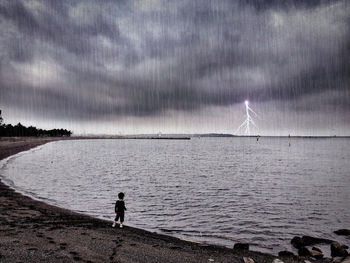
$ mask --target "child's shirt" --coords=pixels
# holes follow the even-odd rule
[[[126,209],[124,201],[120,200],[117,200],[115,204],[115,212],[118,213],[123,213],[123,212],[128,209]]]

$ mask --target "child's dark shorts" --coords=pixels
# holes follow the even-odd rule
[[[120,217],[120,222],[124,222],[124,212],[119,212],[116,214],[115,221],[119,221],[118,220]]]

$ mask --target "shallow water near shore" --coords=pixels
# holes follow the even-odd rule
[[[327,139],[293,138],[289,148],[287,138],[262,138],[257,142],[255,138],[195,138],[189,141],[157,140],[94,140],[53,142],[12,157],[0,163],[0,173],[4,181],[19,191],[48,203],[101,218],[113,220],[114,202],[119,191],[127,193],[125,201],[128,208],[126,216],[126,224],[191,240],[224,245],[231,247],[237,242],[250,242],[252,249],[275,253],[284,249],[290,250],[290,239],[295,235],[310,235],[338,240],[349,245],[349,239],[332,234],[334,230],[350,227],[350,215],[348,202],[350,195],[350,151],[350,139],[337,138]]]

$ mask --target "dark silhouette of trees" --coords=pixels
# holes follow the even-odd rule
[[[0,136],[3,137],[11,137],[30,136],[35,137],[39,136],[54,137],[71,136],[72,132],[68,130],[64,129],[53,129],[49,130],[37,129],[36,127],[30,126],[28,127],[24,126],[20,123],[14,126],[10,124],[5,124],[3,123],[3,119],[1,116],[1,109],[0,112]]]
[[[3,124],[3,119],[1,115],[1,109],[0,112],[0,126],[4,125]]]

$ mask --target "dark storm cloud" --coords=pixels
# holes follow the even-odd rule
[[[68,13],[69,5],[58,5],[51,7],[45,6],[36,15],[29,11],[20,1],[7,0],[0,8],[0,14],[3,18],[13,23],[23,35],[60,46],[68,50],[68,51],[82,55],[87,52],[92,52],[94,47],[91,46],[87,38],[91,36],[102,35],[113,38],[118,37],[118,28],[111,26],[108,22],[103,19],[103,14],[99,14],[92,18],[91,23],[84,25],[73,23],[69,20]]]
[[[350,10],[348,1],[257,1],[177,1],[155,0],[130,1],[30,1],[9,0],[0,2],[1,40],[0,48],[1,64],[0,103],[9,107],[16,107],[39,113],[44,112],[57,118],[83,119],[130,115],[139,116],[152,116],[168,110],[194,111],[211,105],[224,106],[239,103],[247,98],[260,102],[283,101],[292,108],[305,96],[312,96],[316,99],[329,91],[337,90],[338,97],[323,101],[331,106],[338,100],[344,105],[350,104],[347,98],[350,73],[348,59],[350,53],[349,16]]]

